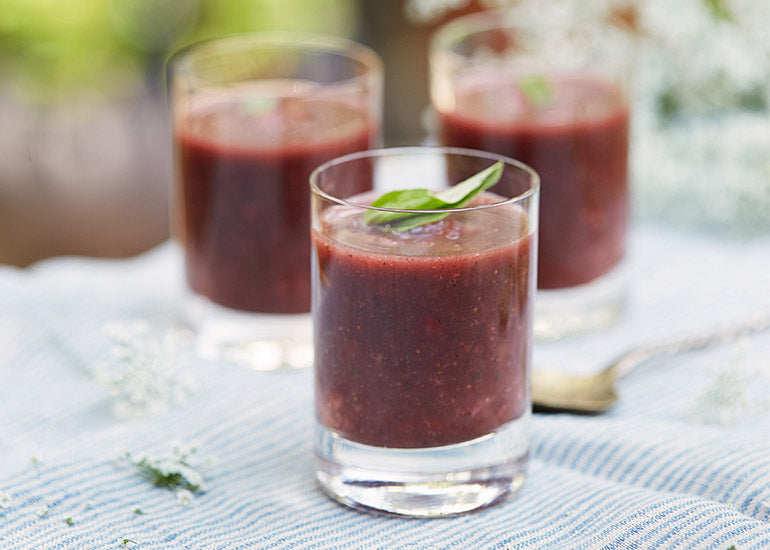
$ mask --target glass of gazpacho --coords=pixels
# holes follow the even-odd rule
[[[538,296],[534,330],[537,339],[554,339],[603,327],[615,321],[623,310],[626,282],[623,263],[629,214],[628,164],[629,142],[629,57],[627,34],[606,24],[600,27],[557,13],[526,13],[521,10],[487,12],[455,19],[438,30],[431,43],[431,100],[435,116],[438,141],[445,145],[487,150],[520,160],[533,167],[542,178],[538,264]]]
[[[457,514],[492,504],[515,492],[524,480],[529,444],[530,395],[529,391],[533,304],[536,274],[538,176],[532,169],[516,161],[490,153],[442,147],[385,148],[349,155],[322,165],[311,175],[312,261],[312,309],[314,325],[316,434],[314,446],[317,482],[333,498],[356,508],[425,517]],[[361,194],[356,187],[363,181],[369,189]]]
[[[310,315],[310,245],[308,177],[315,166],[341,155],[379,145],[382,67],[377,54],[365,47],[340,38],[290,33],[255,33],[212,40],[192,45],[176,54],[169,64],[169,71],[175,152],[174,233],[182,245],[189,293],[189,319],[196,333],[197,349],[209,357],[234,360],[256,369],[312,365],[312,333]]]

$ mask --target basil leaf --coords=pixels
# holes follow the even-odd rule
[[[519,79],[518,86],[521,91],[530,103],[537,107],[544,107],[551,101],[553,94],[552,86],[546,78],[540,75],[529,75]]]
[[[495,185],[499,180],[502,175],[504,167],[502,161],[497,163],[459,183],[454,186],[436,193],[435,196],[448,204],[447,208],[457,208],[469,203],[474,197],[483,191]]]
[[[498,162],[493,165],[475,174],[454,186],[434,194],[426,189],[414,189],[389,192],[375,200],[370,206],[401,210],[439,210],[461,208],[466,205],[478,194],[494,186],[502,176],[504,166],[502,162]],[[370,225],[379,225],[383,231],[406,231],[424,225],[438,221],[446,217],[451,213],[433,212],[423,214],[415,212],[399,212],[368,210],[364,216],[364,222]]]
[[[410,215],[409,217],[403,218],[391,224],[387,229],[400,232],[407,231],[414,228],[436,222],[448,217],[450,213],[431,212],[430,213],[415,215]]]
[[[444,202],[434,196],[426,189],[409,189],[389,192],[379,198],[371,204],[371,206],[404,210],[428,210],[441,208]],[[413,214],[406,212],[393,212],[387,211],[367,210],[364,217],[365,224],[373,225],[387,223],[394,220],[410,216]]]
[[[268,97],[255,97],[249,99],[243,103],[243,107],[249,115],[260,115],[276,109],[278,102],[276,99]]]

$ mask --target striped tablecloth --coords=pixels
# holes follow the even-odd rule
[[[770,549],[770,334],[763,334],[710,350],[650,362],[621,380],[619,404],[600,416],[534,415],[529,476],[519,495],[491,508],[459,517],[423,520],[370,515],[347,509],[321,495],[311,474],[312,378],[310,371],[260,373],[200,360],[188,351],[183,335],[168,329],[177,313],[182,295],[180,257],[173,245],[168,244],[132,260],[54,259],[25,270],[0,267],[0,549],[138,549],[398,549],[479,548],[502,549]],[[754,312],[770,312],[770,237],[734,242],[653,227],[636,227],[628,260],[633,282],[629,311],[622,324],[602,334],[535,351],[537,361],[559,361],[565,368],[589,370],[622,349],[643,342],[742,319]],[[187,449],[202,491],[175,491],[152,486],[135,465],[142,459],[172,457]]]

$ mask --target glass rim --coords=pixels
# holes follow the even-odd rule
[[[532,167],[518,160],[491,152],[467,148],[443,146],[399,146],[371,149],[347,154],[328,161],[316,167],[311,173],[309,178],[312,194],[341,206],[372,211],[415,214],[452,213],[474,211],[483,209],[501,207],[522,202],[535,196],[540,186],[540,176]],[[451,155],[482,158],[496,162],[500,161],[509,166],[513,166],[529,176],[530,185],[525,191],[501,201],[457,208],[416,210],[412,209],[384,208],[353,202],[330,194],[319,187],[318,180],[322,172],[343,164],[368,158],[372,159],[390,156],[414,156],[417,155],[438,155],[447,156]]]
[[[522,14],[526,15],[526,10],[521,6],[513,6],[488,9],[455,17],[444,23],[435,30],[429,40],[429,53],[442,51],[451,53],[458,56],[466,57],[466,55],[458,52],[454,49],[457,44],[468,37],[495,30],[508,30],[527,29],[531,27],[526,21],[522,21]],[[548,14],[550,18],[557,17],[559,23],[568,22],[570,28],[578,29],[595,19],[582,13],[571,10]]]
[[[243,47],[236,51],[243,52],[250,48],[278,48],[300,52],[314,49],[319,52],[334,54],[358,63],[365,69],[362,73],[330,84],[338,85],[368,80],[374,75],[383,75],[383,61],[377,52],[368,46],[350,39],[329,34],[300,31],[253,31],[251,32],[237,33],[207,38],[190,43],[176,50],[166,60],[166,71],[168,80],[179,71],[184,70],[185,65],[198,50],[220,44],[239,45]]]
[[[435,30],[429,41],[429,52],[448,52],[461,57],[467,57],[467,55],[456,51],[455,47],[465,39],[493,31],[512,31],[532,28],[519,17],[521,8],[509,7],[485,10],[478,12],[466,14],[449,20]],[[576,20],[578,24],[586,18],[577,15],[562,13],[550,15],[560,17],[559,22]]]
[[[497,9],[468,14],[451,19],[438,28],[431,37],[429,51],[449,51],[456,53],[453,48],[462,40],[473,35],[497,29],[504,29],[520,27],[521,23],[517,24],[510,19],[511,10]]]

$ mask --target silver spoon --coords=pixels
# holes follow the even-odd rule
[[[550,369],[533,369],[532,378],[532,399],[535,410],[554,410],[578,413],[599,413],[607,410],[617,399],[615,388],[617,380],[637,366],[654,357],[669,356],[707,348],[722,343],[729,342],[744,336],[770,329],[770,316],[759,316],[743,324],[721,328],[710,332],[664,342],[639,346],[632,349],[621,355],[595,374],[580,376],[572,375]]]

